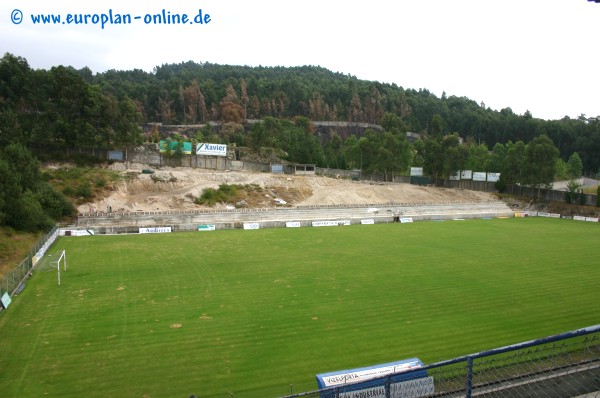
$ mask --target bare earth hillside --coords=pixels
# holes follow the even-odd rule
[[[490,193],[417,186],[408,184],[359,182],[320,176],[295,176],[243,171],[223,171],[187,168],[183,167],[154,169],[154,174],[141,173],[147,166],[136,164],[129,165],[129,170],[122,164],[114,164],[110,167],[129,176],[127,180],[120,183],[110,195],[93,203],[79,206],[79,212],[138,211],[190,210],[204,208],[194,203],[194,198],[199,197],[205,188],[217,188],[222,184],[235,184],[252,186],[255,194],[242,200],[242,206],[249,207],[301,206],[322,205],[363,205],[393,203],[414,203],[465,202],[496,201],[497,197]],[[220,206],[240,206],[239,202]]]

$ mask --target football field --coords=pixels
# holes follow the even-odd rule
[[[272,229],[59,238],[48,254],[55,257],[66,249],[68,266],[58,287],[56,271],[40,265],[7,310],[0,313],[0,397],[161,397],[276,397],[316,389],[315,374],[417,357],[428,363],[589,326],[600,324],[600,225],[596,223],[530,217],[505,219]]]

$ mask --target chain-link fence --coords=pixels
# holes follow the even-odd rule
[[[429,397],[467,397],[502,398],[515,397],[519,398],[542,397],[558,398],[571,397],[600,398],[600,324],[588,328],[457,358],[424,366],[420,368],[356,384],[345,384],[331,388],[287,396],[283,398],[305,397],[310,398],[404,398]]]
[[[0,276],[0,298],[7,292],[11,297],[17,292],[37,262],[45,253],[55,240],[59,231],[58,226],[56,226],[49,232],[40,238],[32,248],[26,258],[17,266],[13,269]]]

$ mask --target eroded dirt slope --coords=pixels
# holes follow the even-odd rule
[[[140,164],[129,165],[127,170],[123,164],[115,164],[111,167],[130,177],[121,183],[109,196],[94,203],[79,206],[79,212],[136,211],[188,210],[203,208],[194,203],[194,198],[199,197],[205,188],[217,188],[222,184],[231,184],[248,185],[256,188],[256,194],[245,200],[244,205],[248,207],[273,207],[279,205],[303,206],[308,205],[344,205],[397,203],[494,201],[498,198],[490,193],[416,186],[408,184],[378,183],[359,182],[320,176],[295,176],[243,171],[219,171],[179,167],[155,169],[153,174],[141,173],[148,167]]]

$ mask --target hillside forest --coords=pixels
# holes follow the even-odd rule
[[[0,225],[11,225],[12,206],[17,206],[19,196],[37,204],[43,213],[50,204],[43,202],[49,188],[39,173],[19,167],[14,159],[43,159],[78,148],[123,149],[163,139],[218,143],[247,148],[256,152],[272,151],[285,161],[342,169],[357,169],[389,175],[406,174],[411,166],[423,167],[425,174],[438,182],[461,170],[501,172],[501,185],[516,183],[548,187],[557,178],[568,179],[600,172],[600,117],[581,115],[575,119],[545,120],[534,117],[530,112],[520,115],[507,108],[495,110],[465,97],[448,96],[444,93],[439,98],[426,89],[404,88],[395,84],[363,80],[316,66],[282,67],[253,67],[191,62],[156,66],[152,72],[140,70],[111,70],[101,73],[59,65],[48,70],[31,68],[26,59],[6,52],[0,60]],[[331,128],[325,133],[314,128],[316,120],[372,125],[356,132]],[[73,211],[61,203],[60,192],[55,192],[51,219]],[[184,131],[167,137],[158,125],[185,125]],[[24,229],[34,229],[40,226],[28,225]],[[26,171],[31,175],[21,176]]]

